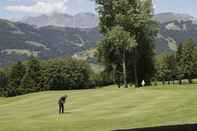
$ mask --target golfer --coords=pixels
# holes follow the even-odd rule
[[[60,97],[60,99],[58,100],[59,110],[59,114],[63,114],[64,112],[64,105],[66,100],[68,96],[67,95]]]

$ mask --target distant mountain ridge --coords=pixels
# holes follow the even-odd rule
[[[74,28],[62,27],[48,26],[37,28],[33,26],[26,24],[18,22],[12,22],[5,20],[0,19],[0,67],[3,66],[14,63],[14,62],[28,59],[31,55],[44,59],[54,58],[61,57],[66,55],[70,55],[71,56],[78,52],[81,52],[85,50],[90,48],[94,48],[97,41],[101,39],[101,35],[98,31],[97,28],[85,29]]]
[[[95,14],[91,13],[81,13],[74,15],[64,14],[58,13],[54,13],[50,15],[43,15],[35,17],[32,17],[24,18],[21,22],[32,25],[39,27],[50,26],[68,27],[71,28],[94,28],[98,26],[99,20],[97,16]]]
[[[173,21],[180,21],[178,22],[183,21],[196,21],[196,19],[194,17],[187,14],[183,14],[168,12],[164,13],[160,13],[155,15],[154,19],[158,22],[163,24],[164,23],[170,22]]]
[[[39,27],[50,26],[68,27],[73,28],[93,28],[97,27],[99,23],[99,19],[97,15],[92,13],[81,13],[74,15],[64,14],[58,13],[54,13],[50,15],[43,15],[35,17],[28,17],[21,20],[21,22]],[[187,14],[181,14],[169,12],[165,12],[167,13],[160,13],[155,15],[154,18],[156,21],[162,24],[173,21],[193,21],[193,23],[197,24],[197,19],[194,18],[194,17]]]
[[[6,20],[0,19],[0,67],[8,65],[20,60],[24,60],[28,59],[32,55],[33,55],[42,59],[46,59],[53,58],[62,57],[66,55],[73,56],[77,58],[86,59],[90,60],[95,62],[93,58],[97,41],[102,40],[102,34],[98,32],[97,24],[92,21],[95,24],[90,24],[93,26],[87,26],[91,20],[88,19],[85,23],[87,23],[86,26],[81,26],[80,22],[76,27],[84,27],[82,28],[78,28],[59,26],[48,25],[39,27],[26,24],[19,22],[13,22]],[[156,54],[172,52],[176,51],[179,44],[188,38],[192,38],[197,45],[197,24],[195,18],[188,15],[184,15],[178,14],[177,16],[173,13],[163,13],[155,16],[155,17],[159,23],[160,31],[155,41]],[[84,15],[80,14],[81,17],[88,15],[86,14]],[[66,26],[65,22],[63,22],[65,25]],[[89,28],[94,27],[96,28]],[[45,23],[42,24],[45,25]]]

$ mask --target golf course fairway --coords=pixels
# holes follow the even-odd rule
[[[167,85],[165,86],[151,87],[135,89],[135,88],[119,89],[115,86],[111,86],[103,88],[86,90],[66,91],[52,91],[36,93],[16,97],[6,98],[0,98],[0,131],[109,131],[119,129],[136,128],[169,125],[197,123],[197,85],[184,85],[180,86],[176,85]],[[69,96],[65,104],[65,114],[62,115],[58,115],[58,104],[57,104],[59,97],[66,94]]]

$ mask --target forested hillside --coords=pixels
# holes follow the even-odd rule
[[[34,26],[22,23],[16,22],[12,22],[5,20],[0,19],[0,66],[3,66],[14,63],[20,60],[24,60],[28,59],[31,55],[40,57],[44,59],[60,57],[67,55],[85,58],[89,57],[93,57],[94,49],[96,46],[96,44],[102,37],[97,28],[90,28],[82,29],[56,26],[47,26],[38,28]],[[188,38],[192,38],[194,41],[194,43],[197,43],[197,23],[193,17],[183,14],[163,13],[155,16],[155,19],[159,22],[160,31],[158,34],[155,44],[156,49],[156,53],[160,54],[160,53],[176,51],[179,44]]]
[[[101,38],[101,34],[98,32],[96,28],[83,30],[84,29],[80,29],[61,27],[57,27],[49,26],[40,28],[36,28],[32,26],[26,24],[20,23],[16,23],[4,20],[0,20],[0,58],[1,56],[0,62],[0,66],[3,66],[20,60],[24,60],[28,58],[32,55],[37,57],[37,56],[44,59],[53,58],[59,57],[67,55],[72,55],[76,53],[76,52],[80,52],[95,46],[96,41],[97,41]]]

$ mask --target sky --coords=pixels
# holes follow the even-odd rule
[[[43,14],[50,14],[55,12],[71,14],[71,15],[76,14],[82,12],[91,12],[96,13],[95,8],[96,6],[94,2],[90,0],[0,0],[0,18],[8,19],[13,20],[17,20],[30,16],[37,16]],[[170,12],[181,13],[188,14],[197,18],[197,0],[154,0],[155,13]]]

